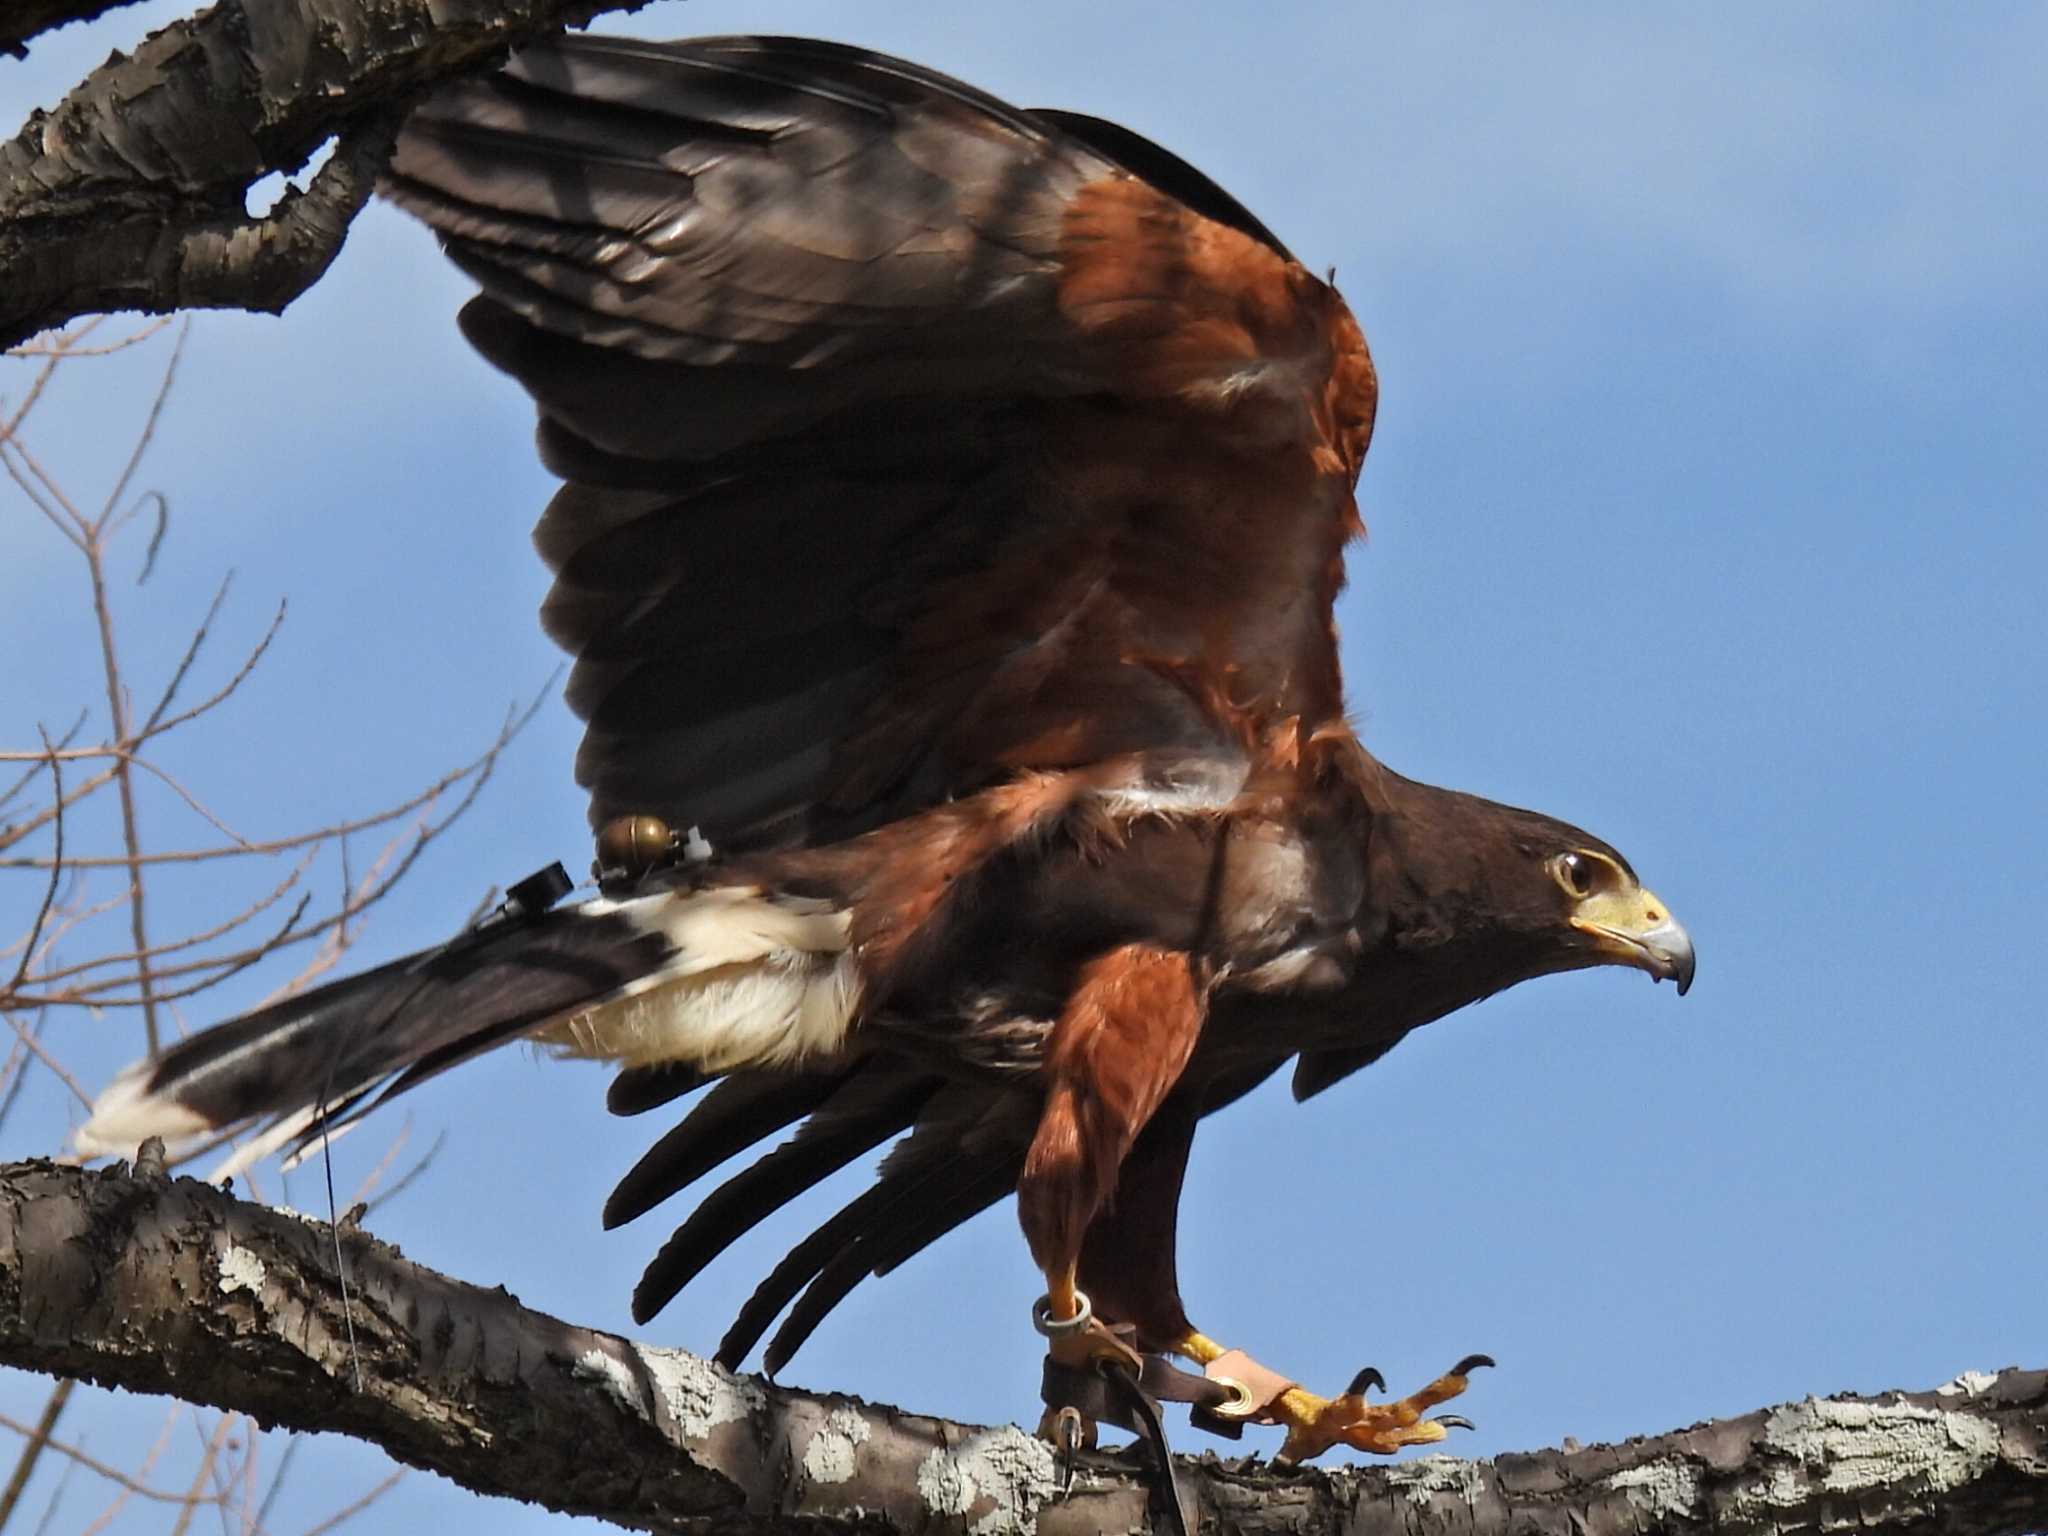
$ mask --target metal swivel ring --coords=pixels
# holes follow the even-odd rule
[[[1231,1395],[1228,1399],[1206,1407],[1204,1412],[1228,1420],[1247,1420],[1257,1411],[1251,1389],[1244,1383],[1230,1376],[1220,1375],[1208,1378],[1217,1385],[1229,1389]]]
[[[1069,1337],[1086,1329],[1092,1321],[1092,1306],[1086,1292],[1075,1291],[1076,1312],[1072,1317],[1062,1320],[1055,1320],[1051,1314],[1052,1301],[1050,1295],[1043,1295],[1032,1304],[1032,1319],[1034,1328],[1042,1335],[1050,1339]]]

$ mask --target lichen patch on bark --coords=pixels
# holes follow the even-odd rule
[[[919,1466],[916,1478],[918,1493],[933,1515],[961,1517],[975,1514],[966,1527],[971,1536],[1035,1536],[1038,1511],[1056,1490],[1052,1447],[1011,1425],[972,1435],[955,1446],[933,1450]]]
[[[803,1453],[802,1464],[805,1477],[811,1484],[834,1484],[851,1480],[857,1467],[858,1447],[870,1438],[871,1428],[857,1409],[843,1405],[832,1410],[810,1440]]]
[[[1392,1465],[1385,1469],[1389,1485],[1404,1490],[1408,1503],[1419,1507],[1427,1505],[1436,1494],[1447,1492],[1457,1495],[1470,1507],[1475,1505],[1483,1485],[1478,1463],[1437,1455],[1421,1457],[1411,1462]]]
[[[1699,1470],[1691,1463],[1675,1458],[1661,1458],[1642,1465],[1617,1471],[1603,1480],[1606,1486],[1623,1494],[1632,1507],[1658,1519],[1689,1515],[1696,1509],[1701,1493]]]
[[[220,1255],[218,1264],[219,1272],[218,1288],[224,1295],[246,1290],[253,1295],[259,1294],[266,1275],[266,1268],[261,1258],[253,1250],[231,1243]]]
[[[670,1418],[683,1438],[700,1441],[721,1425],[744,1422],[766,1406],[767,1396],[757,1381],[731,1373],[714,1362],[681,1351],[638,1345],[633,1346],[655,1385]]]
[[[1728,1511],[1740,1521],[1767,1520],[1772,1510],[1795,1508],[1817,1486],[1831,1495],[1886,1494],[1896,1500],[1902,1487],[1940,1494],[1980,1478],[1999,1458],[1998,1429],[1968,1415],[1907,1403],[1807,1401],[1778,1408],[1765,1418],[1763,1446],[1795,1461],[1798,1467],[1779,1467],[1736,1488],[1729,1501]]]

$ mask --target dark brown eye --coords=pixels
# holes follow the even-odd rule
[[[1575,898],[1584,899],[1593,893],[1595,876],[1591,861],[1576,853],[1558,855],[1552,862],[1553,872],[1559,883]]]

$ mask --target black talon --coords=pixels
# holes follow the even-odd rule
[[[1449,1428],[1456,1428],[1471,1431],[1476,1429],[1475,1425],[1468,1419],[1461,1415],[1453,1414],[1442,1414],[1434,1417],[1431,1421]]]
[[[1482,1367],[1494,1368],[1496,1363],[1490,1356],[1483,1354],[1472,1354],[1463,1358],[1454,1366],[1449,1374],[1456,1376],[1466,1376],[1474,1369]]]
[[[1349,1395],[1363,1396],[1368,1387],[1375,1387],[1383,1392],[1387,1390],[1385,1380],[1377,1368],[1369,1366],[1359,1371],[1347,1389]]]

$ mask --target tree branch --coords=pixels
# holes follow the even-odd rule
[[[0,16],[0,51],[17,57],[26,55],[28,39],[70,23],[92,20],[107,11],[133,3],[137,0],[14,0],[5,14]]]
[[[480,68],[512,47],[609,9],[634,9],[633,0],[243,0],[223,4],[155,32],[131,56],[114,55],[49,112],[33,112],[17,139],[0,147],[0,347],[92,311],[220,307],[278,312],[324,272],[375,184],[405,106],[434,82]],[[246,190],[269,172],[295,172],[330,138],[336,151],[304,191],[290,191],[266,217],[246,213]],[[0,28],[0,48],[27,33],[13,21]]]
[[[1067,1499],[1054,1498],[1051,1451],[1013,1428],[974,1429],[850,1399],[811,1396],[531,1312],[502,1290],[485,1290],[427,1271],[359,1230],[343,1226],[357,1357],[352,1362],[327,1225],[240,1201],[208,1185],[30,1163],[0,1166],[0,1362],[235,1409],[266,1423],[352,1434],[474,1489],[654,1530],[1033,1530],[1044,1535],[1158,1527],[1156,1497],[1140,1464],[1118,1456],[1090,1457]],[[2048,1529],[2048,1372],[2011,1370],[1922,1393],[1795,1403],[1630,1443],[1462,1461],[1441,1457],[1327,1473],[1200,1458],[1182,1464],[1203,1524],[1238,1532],[1614,1532],[1843,1529],[1993,1533]]]

